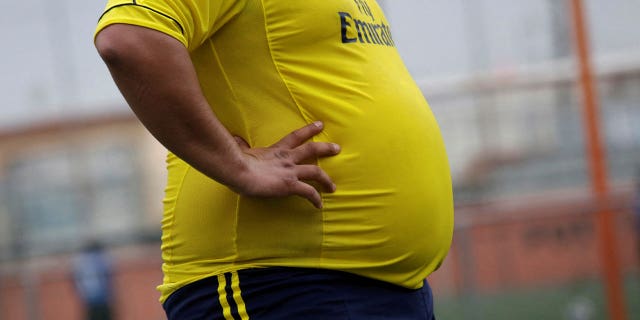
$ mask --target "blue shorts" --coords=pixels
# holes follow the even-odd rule
[[[434,320],[432,292],[426,280],[422,289],[412,290],[382,282],[346,273],[336,271],[313,269],[283,268],[271,268],[242,270],[204,279],[188,285],[171,294],[163,305],[169,320],[207,319],[224,320],[280,320],[284,319],[325,320],[374,320],[378,319],[409,320]]]

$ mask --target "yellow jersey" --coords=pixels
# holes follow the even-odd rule
[[[161,31],[183,43],[190,53],[203,90],[215,114],[232,134],[241,136],[253,146],[268,146],[295,129],[317,120],[323,121],[325,130],[313,139],[338,143],[343,150],[337,156],[319,159],[317,163],[336,182],[337,192],[322,194],[324,209],[317,209],[303,198],[259,199],[239,195],[197,171],[170,152],[167,161],[168,175],[162,224],[163,284],[159,286],[162,301],[181,286],[210,276],[241,269],[277,266],[334,269],[353,273],[410,288],[420,288],[425,277],[438,268],[449,250],[453,229],[453,205],[450,172],[444,144],[436,121],[421,92],[406,69],[395,47],[389,25],[375,0],[182,0],[110,0],[95,32],[113,23],[133,24]]]

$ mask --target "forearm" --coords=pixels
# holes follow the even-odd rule
[[[232,136],[214,115],[200,88],[197,76],[186,48],[178,41],[162,33],[144,28],[126,25],[113,25],[104,29],[96,38],[96,47],[109,69],[115,82],[129,105],[146,128],[168,149],[206,175],[232,187],[237,183],[233,180],[246,166],[240,149]]]

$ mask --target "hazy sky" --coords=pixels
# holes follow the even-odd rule
[[[107,71],[93,48],[92,39],[95,24],[105,4],[106,0],[60,0],[56,1],[35,0],[31,1],[0,1],[0,10],[5,14],[0,21],[0,37],[3,41],[0,80],[1,95],[0,128],[48,119],[122,110],[126,108]],[[539,62],[553,55],[551,4],[561,0],[387,0],[381,2],[387,13],[398,48],[413,75],[418,78],[434,78],[450,74],[463,74],[476,70]],[[589,0],[588,5],[592,24],[594,43],[599,52],[633,50],[640,50],[640,0]]]

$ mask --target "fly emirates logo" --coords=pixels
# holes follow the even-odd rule
[[[338,12],[341,23],[341,42],[347,44],[352,43],[357,43],[379,45],[395,47],[390,31],[390,27],[380,20],[375,18],[367,2],[363,0],[353,0],[358,8],[359,13],[356,17],[348,12]]]

